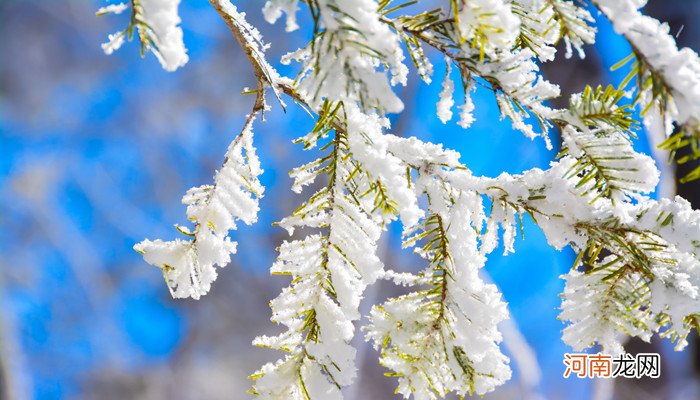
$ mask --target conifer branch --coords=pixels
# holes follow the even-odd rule
[[[649,130],[659,132],[657,136],[668,138],[659,147],[671,152],[672,157],[680,150],[688,151],[676,161],[683,164],[696,156],[697,151],[692,145],[700,131],[700,60],[696,52],[686,48],[679,49],[669,31],[668,25],[640,13],[635,5],[627,0],[612,2],[608,0],[590,0],[612,23],[617,32],[626,39],[632,49],[632,54],[613,68],[618,68],[634,60],[631,70],[624,83],[636,79],[636,93],[633,104],[638,106]],[[700,178],[700,167],[681,178],[683,183]],[[672,138],[675,124],[678,129],[676,135]]]

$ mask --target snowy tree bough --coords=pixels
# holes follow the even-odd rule
[[[633,72],[617,87],[589,87],[572,97],[568,109],[551,109],[545,102],[560,95],[558,87],[543,79],[537,64],[555,59],[557,42],[565,41],[567,58],[595,41],[593,18],[582,4],[567,0],[446,0],[441,8],[423,9],[420,1],[394,4],[391,0],[269,0],[262,9],[270,23],[287,14],[286,30],[298,29],[296,11],[307,8],[313,25],[310,43],[282,58],[283,63],[298,61],[301,68],[294,79],[283,77],[266,61],[263,38],[229,0],[210,0],[249,60],[257,80],[253,107],[212,184],[190,189],[183,198],[193,229],[176,226],[186,239],[145,241],[135,246],[147,262],[160,268],[173,296],[198,298],[208,292],[219,268],[228,264],[237,247],[229,235],[239,221],[254,224],[263,190],[258,178],[262,171],[253,146],[252,125],[269,107],[265,93],[271,91],[283,108],[287,98],[315,115],[315,127],[296,141],[305,149],[318,148],[319,158],[291,171],[294,192],[303,193],[316,180],[322,186],[278,225],[292,233],[299,227],[310,233],[302,239],[283,242],[271,273],[291,276],[291,283],[271,304],[273,321],[286,327],[281,335],[256,338],[255,345],[282,350],[287,356],[254,372],[251,393],[269,399],[335,399],[356,379],[355,350],[351,345],[364,289],[381,278],[409,287],[409,293],[374,306],[362,331],[380,353],[380,361],[398,381],[397,392],[408,398],[429,399],[490,392],[510,378],[509,359],[501,352],[498,323],[509,317],[502,296],[481,268],[501,240],[506,253],[514,252],[514,239],[525,215],[533,218],[554,248],[572,247],[579,255],[566,280],[560,319],[569,322],[562,339],[577,351],[600,343],[608,353],[620,353],[625,335],[648,340],[655,332],[672,339],[681,350],[691,329],[700,326],[700,214],[681,198],[653,200],[647,196],[656,188],[660,175],[652,159],[631,147],[638,125],[632,110],[639,108],[648,131],[666,138],[661,147],[674,152],[688,147],[692,151],[677,162],[699,157],[700,61],[691,49],[678,49],[665,24],[640,14],[641,0],[591,0],[633,47]],[[452,119],[455,97],[452,71],[458,72],[463,89],[458,124],[467,129],[475,118],[470,93],[478,84],[492,91],[503,117],[529,138],[541,137],[549,148],[548,132],[555,127],[563,138],[561,153],[549,168],[493,178],[474,176],[454,152],[439,145],[393,135],[386,114],[401,112],[403,105],[391,86],[407,83],[406,52],[421,80],[432,82],[431,52],[443,57],[448,66],[437,108],[442,123]],[[165,69],[174,70],[188,61],[177,12],[178,0],[135,0],[102,8],[97,14],[132,12],[128,28],[111,36],[103,47],[108,54],[136,35],[143,53],[152,50]],[[386,269],[376,254],[377,242],[387,225],[399,219],[404,228],[404,245],[425,259],[426,269],[416,273]],[[700,177],[696,170],[686,180]]]

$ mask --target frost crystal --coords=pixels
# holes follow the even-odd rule
[[[437,104],[437,113],[438,117],[443,123],[447,123],[452,117],[452,108],[454,104],[453,91],[454,93],[454,84],[450,77],[451,67],[449,59],[446,60],[446,69],[445,78],[442,87],[443,88],[440,94],[440,99]]]

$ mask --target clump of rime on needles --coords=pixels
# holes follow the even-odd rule
[[[462,396],[490,392],[510,378],[509,360],[501,351],[502,337],[497,325],[509,316],[501,294],[482,270],[488,256],[502,240],[506,253],[514,252],[514,239],[523,216],[530,215],[554,248],[572,247],[578,256],[571,271],[561,277],[566,281],[560,318],[568,323],[562,339],[576,351],[600,344],[607,353],[620,353],[626,335],[648,340],[655,332],[670,339],[681,351],[691,330],[700,324],[700,215],[683,198],[651,200],[660,177],[653,160],[631,146],[641,123],[632,117],[637,108],[649,133],[663,138],[661,147],[673,153],[687,149],[679,164],[700,156],[700,63],[694,50],[678,48],[666,25],[639,12],[645,0],[590,0],[588,4],[566,0],[443,0],[438,8],[421,7],[422,1],[360,0],[270,0],[263,6],[264,17],[270,24],[285,16],[287,31],[298,29],[297,13],[310,13],[310,42],[280,60],[299,66],[295,77],[281,77],[265,59],[266,42],[229,0],[210,0],[249,60],[257,81],[254,104],[243,128],[231,144],[212,183],[191,189],[183,197],[191,227],[176,226],[183,237],[172,241],[146,240],[134,246],[147,262],[160,268],[173,297],[202,297],[237,247],[230,234],[240,222],[254,224],[263,190],[258,178],[262,172],[253,143],[253,125],[259,113],[286,99],[306,107],[317,118],[314,128],[297,139],[300,149],[318,148],[320,158],[291,170],[294,192],[308,194],[307,199],[278,225],[290,232],[303,227],[307,237],[282,243],[271,273],[291,276],[291,283],[271,302],[272,320],[286,329],[279,336],[255,338],[255,345],[282,350],[285,356],[253,373],[251,393],[266,399],[338,399],[357,376],[356,350],[351,344],[364,290],[381,278],[409,287],[409,293],[374,305],[362,332],[380,353],[380,362],[397,381],[397,393],[417,399],[438,399],[452,393]],[[528,137],[551,147],[548,137],[554,130],[564,138],[561,153],[547,170],[533,169],[518,175],[474,176],[455,151],[410,137],[411,132],[392,133],[387,113],[400,113],[404,105],[392,88],[417,77],[429,84],[434,77],[429,54],[447,65],[436,113],[441,122],[451,120],[456,103],[459,125],[467,129],[474,119],[471,93],[477,84],[492,91],[503,118]],[[594,42],[596,33],[588,6],[596,7],[631,45],[633,53],[619,64],[633,63],[631,75],[617,86],[590,87],[572,96],[566,109],[552,109],[546,101],[560,96],[559,88],[542,77],[537,64],[555,59],[557,43],[564,41],[565,57],[585,57],[584,47]],[[126,28],[110,36],[103,49],[109,54],[128,40],[137,39],[143,53],[152,51],[166,70],[174,70],[188,61],[177,11],[179,0],[134,0],[127,4],[111,4],[97,14],[130,14]],[[403,224],[405,246],[425,259],[425,268],[417,274],[387,269],[377,255],[377,243],[389,223]],[[700,179],[700,170],[694,170],[683,181]],[[307,186],[314,182],[322,187],[313,194]],[[455,83],[464,86],[458,99],[455,95]]]

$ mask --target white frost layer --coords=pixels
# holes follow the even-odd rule
[[[471,92],[475,90],[475,85],[473,80],[470,80],[466,88],[465,89],[464,102],[460,107],[459,105],[460,111],[458,125],[465,129],[469,128],[475,120],[473,113],[475,108],[475,106],[472,99]]]
[[[447,123],[448,121],[452,119],[452,108],[454,105],[453,92],[454,94],[454,83],[450,77],[451,69],[451,63],[449,58],[445,58],[446,68],[445,78],[442,85],[442,90],[440,93],[440,98],[437,104],[437,115],[443,124]]]
[[[168,71],[173,71],[186,64],[189,58],[183,40],[183,32],[179,25],[181,21],[178,12],[178,7],[180,0],[140,0],[143,10],[145,20],[153,31],[155,35],[155,42],[157,49],[155,53],[163,68]]]
[[[97,15],[102,15],[111,13],[114,14],[120,14],[124,11],[130,7],[127,3],[119,3],[117,4],[112,4],[99,8],[97,12]]]
[[[375,179],[380,179],[385,186],[390,199],[396,202],[398,211],[403,223],[407,226],[412,226],[423,216],[423,212],[418,205],[417,197],[409,187],[405,175],[405,168],[400,159],[388,152],[388,140],[392,135],[385,135],[381,129],[388,126],[388,120],[375,114],[365,114],[357,107],[349,105],[346,109],[348,138],[350,148],[354,156]]]
[[[268,0],[263,9],[264,16],[267,22],[274,23],[280,18],[283,12],[287,15],[286,26],[286,31],[289,32],[293,31],[299,28],[296,19],[296,12],[298,9],[298,0]]]
[[[591,205],[589,195],[582,196],[581,189],[562,177],[574,161],[565,157],[561,162],[554,163],[549,171],[532,170],[519,177],[504,174],[494,180],[484,180],[482,190],[492,190],[494,195],[508,193],[509,201],[527,205],[537,211],[534,215],[550,244],[558,249],[573,243],[577,249],[586,249],[590,237],[585,227],[596,227],[601,230],[612,229],[617,232],[624,231],[625,239],[644,247],[653,279],[649,297],[643,294],[639,304],[621,304],[611,301],[607,291],[614,290],[622,296],[638,287],[642,288],[650,278],[637,271],[624,272],[624,281],[603,281],[605,277],[619,270],[621,264],[612,264],[607,268],[590,273],[583,273],[575,270],[563,276],[567,282],[560,318],[571,323],[563,332],[563,340],[578,351],[597,343],[603,345],[608,352],[622,351],[622,340],[626,333],[647,340],[653,333],[665,328],[679,335],[673,337],[679,349],[683,347],[690,328],[682,320],[699,310],[697,293],[700,282],[700,211],[694,211],[686,201],[679,197],[657,201],[639,196],[636,203],[600,199]],[[643,244],[647,238],[635,232],[645,232],[653,238],[663,238],[660,247],[650,247]],[[625,257],[632,257],[625,248],[610,238],[606,244]],[[655,322],[662,313],[671,316],[670,324],[661,326]],[[613,263],[613,258],[598,261],[599,266]],[[632,323],[625,315],[633,315],[638,322]]]

